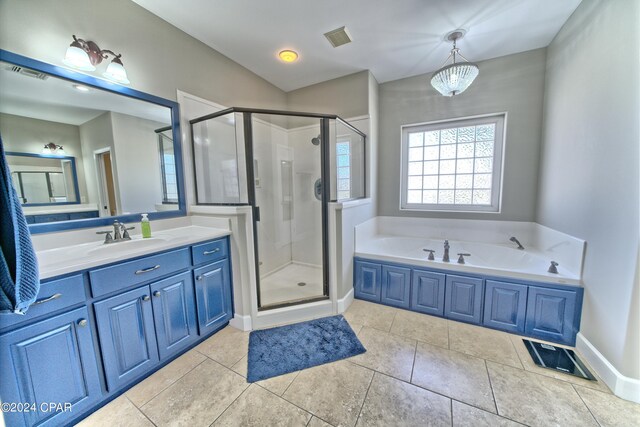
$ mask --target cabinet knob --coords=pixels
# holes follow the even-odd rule
[[[85,327],[88,323],[89,322],[85,319],[81,319],[76,323],[81,327]]]
[[[202,275],[198,275],[197,277],[196,275],[196,280],[199,281],[200,281],[205,277]]]
[[[154,297],[160,297],[161,295],[160,291],[155,291],[153,294]]]
[[[142,298],[143,301],[149,301],[150,299],[151,298],[147,295],[143,295]]]

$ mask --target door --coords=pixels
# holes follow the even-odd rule
[[[382,272],[381,303],[403,308],[409,308],[410,302],[411,270],[407,268],[383,265]]]
[[[526,334],[539,338],[551,341],[572,345],[575,343],[575,337],[579,325],[577,319],[580,314],[576,315],[576,308],[577,292],[531,286],[529,288],[525,330]]]
[[[155,333],[153,311],[150,299],[149,286],[145,286],[94,304],[100,344],[102,351],[106,378],[109,392],[115,390],[151,369],[159,360]]]
[[[486,283],[484,317],[483,321],[484,325],[494,328],[520,334],[524,333],[527,298],[527,285],[508,283],[487,280]]]
[[[411,309],[423,313],[439,316],[443,316],[444,312],[445,288],[445,274],[415,269],[412,275],[412,284]]]
[[[228,259],[225,259],[194,270],[196,298],[197,311],[198,315],[199,334],[202,336],[214,331],[226,324],[231,318],[233,314],[232,309],[230,276]]]
[[[113,172],[111,153],[110,148],[105,151],[97,152],[96,155],[96,160],[101,196],[101,204],[100,209],[102,216],[113,216],[117,215],[117,210],[116,193]]]
[[[376,302],[380,302],[381,298],[381,288],[382,268],[380,264],[356,260],[355,259],[354,272],[354,296],[357,298]]]
[[[56,426],[63,425],[76,415],[96,404],[101,396],[101,389],[95,351],[87,308],[81,308],[34,324],[0,336],[0,365],[2,369],[2,379],[0,383],[0,394],[4,403],[35,403],[35,411],[2,411],[7,426],[21,426],[25,425]],[[49,403],[62,405],[57,407],[49,407]]]
[[[445,317],[470,323],[480,324],[482,319],[483,287],[483,280],[479,278],[451,275],[446,275]]]
[[[183,349],[195,340],[198,336],[196,322],[194,286],[190,271],[182,274],[150,284],[155,325],[159,354],[161,360]]]

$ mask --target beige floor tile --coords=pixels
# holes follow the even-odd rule
[[[213,426],[223,426],[230,427],[241,426],[245,427],[280,426],[298,426],[305,427],[311,418],[311,414],[297,407],[283,399],[257,385],[253,384],[237,399],[232,403],[216,421]]]
[[[209,426],[248,386],[245,379],[234,372],[211,360],[206,360],[146,404],[141,409],[155,424],[163,426]]]
[[[550,369],[539,367],[533,361],[523,342],[523,337],[515,335],[510,336],[521,362],[526,370],[542,375],[565,381],[611,394],[611,392],[607,385],[600,379],[592,368],[588,367],[589,371],[596,377],[597,381],[592,381]],[[555,346],[559,346],[557,343],[549,343]],[[563,347],[570,348],[575,351],[575,349],[567,346],[560,346]],[[535,340],[533,341],[546,342],[541,340]],[[581,359],[584,364],[584,359],[582,356]],[[532,339],[527,337],[526,337],[526,339]]]
[[[575,386],[575,388],[582,399],[598,422],[603,427],[635,427],[640,426],[640,404],[621,399],[611,394],[605,393],[579,386]]]
[[[357,336],[367,351],[364,353],[349,359],[352,362],[397,378],[406,381],[410,381],[416,345],[417,341],[398,336],[369,327],[364,326]]]
[[[358,324],[374,328],[388,332],[390,329],[394,318],[398,310],[390,307],[379,304],[367,302],[360,300],[354,300],[353,302],[343,315],[350,324]]]
[[[382,427],[393,426],[451,426],[451,400],[443,396],[428,391],[421,388],[379,373],[375,373],[356,426],[378,426]]]
[[[336,426],[354,426],[359,412],[374,373],[373,371],[343,360],[323,365],[301,371],[283,396],[287,400]]]
[[[446,348],[449,348],[448,329],[448,323],[446,319],[440,318],[433,316],[401,310],[397,313],[391,328],[391,333],[397,335]]]
[[[348,322],[350,326],[356,335],[358,335],[360,331],[363,327],[363,325],[361,324],[356,323]]]
[[[278,395],[281,396],[293,381],[300,371],[294,372],[263,380],[255,382],[257,384]],[[245,356],[231,368],[231,369],[246,378],[248,366],[247,365],[247,356]]]
[[[510,334],[503,332],[468,324],[453,321],[449,321],[449,349],[457,351],[488,360],[523,369],[522,365],[510,338]]]
[[[196,350],[216,361],[229,368],[238,362],[244,356],[248,353],[249,332],[241,331],[230,326],[228,326],[197,346]]]
[[[79,423],[77,427],[153,427],[153,424],[145,416],[142,412],[135,407],[133,403],[124,396],[120,396]]]
[[[494,413],[497,413],[484,360],[472,356],[424,343],[418,342],[413,374],[411,381],[414,384]]]
[[[313,416],[307,427],[333,427],[332,425],[326,422],[315,416]]]
[[[570,383],[565,382],[526,371],[491,362],[487,362],[489,372],[499,414],[510,419],[532,426],[597,426],[597,423]]]
[[[126,396],[139,408],[183,376],[207,358],[203,355],[195,350],[191,350],[176,359],[149,377],[126,392]]]
[[[521,426],[521,424],[515,422],[491,413],[482,410],[477,408],[454,400],[452,409],[453,413],[453,427],[514,427]]]

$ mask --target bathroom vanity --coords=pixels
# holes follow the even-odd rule
[[[182,232],[160,236],[153,241],[141,239],[110,245],[77,245],[65,251],[73,256],[73,250],[77,251],[78,262],[69,261],[61,267],[62,274],[44,280],[37,300],[25,316],[10,314],[0,316],[0,365],[3,369],[0,391],[2,402],[15,405],[15,411],[4,411],[7,426],[60,426],[77,420],[105,402],[116,396],[226,325],[233,316],[233,302],[228,231],[207,229],[197,230],[192,227],[187,236]],[[42,260],[46,269],[46,253]]]

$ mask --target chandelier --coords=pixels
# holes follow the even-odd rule
[[[445,40],[453,41],[453,46],[448,57],[445,61],[440,69],[433,74],[430,84],[444,96],[453,96],[464,92],[472,83],[479,73],[479,69],[477,65],[468,61],[460,52],[457,46],[457,40],[461,39],[465,34],[465,30],[456,30],[446,35]],[[456,62],[457,56],[463,59],[465,62]],[[447,65],[450,59],[452,63]]]

